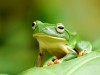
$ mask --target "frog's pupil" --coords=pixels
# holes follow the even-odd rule
[[[36,26],[35,25],[35,23],[32,23],[32,27]]]
[[[60,29],[64,29],[64,27],[62,26],[57,27]]]

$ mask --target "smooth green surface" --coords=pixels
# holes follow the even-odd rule
[[[78,58],[68,61],[65,62],[61,64],[54,65],[47,67],[43,67],[39,68],[35,67],[23,72],[24,73],[18,74],[21,75],[41,75],[39,74],[44,75],[44,74],[48,75],[52,74],[53,75],[99,75],[100,73],[99,69],[100,71],[100,61],[99,63],[100,59],[100,52],[93,52],[85,56]]]

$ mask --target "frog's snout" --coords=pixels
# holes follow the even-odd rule
[[[44,34],[45,33],[49,33],[47,34],[53,33],[53,30],[47,27],[43,29]]]

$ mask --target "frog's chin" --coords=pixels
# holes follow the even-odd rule
[[[35,39],[47,40],[56,40],[63,41],[67,42],[66,39],[58,37],[51,36],[43,33],[35,33],[37,34],[33,34],[33,37],[37,38]]]

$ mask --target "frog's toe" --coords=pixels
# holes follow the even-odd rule
[[[82,51],[78,53],[78,57],[83,56],[86,54],[84,51]]]
[[[55,60],[54,63],[54,64],[58,64],[62,62],[58,59],[59,60]]]
[[[49,66],[54,64],[54,62],[53,61],[49,61],[47,65]]]
[[[42,66],[45,67],[53,65],[55,63],[52,61],[50,61],[46,64]]]
[[[78,57],[82,56],[83,54],[80,52],[78,55]]]
[[[52,60],[54,63],[55,64],[61,63],[60,59],[56,58],[53,58]]]
[[[47,63],[48,64],[44,66],[51,66],[52,65],[61,63],[60,59],[54,58],[52,60]]]

